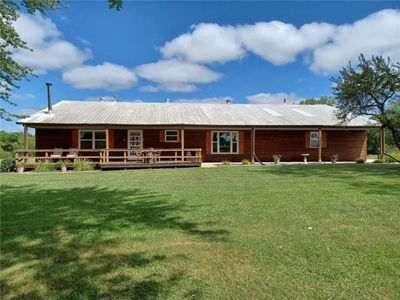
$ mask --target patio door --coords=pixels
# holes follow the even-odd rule
[[[128,130],[128,149],[133,149],[131,150],[138,149],[142,149],[143,147],[143,134],[142,130]],[[140,151],[129,151],[129,155],[137,155],[141,154]]]

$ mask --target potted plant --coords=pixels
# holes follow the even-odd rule
[[[331,157],[331,161],[332,163],[336,163],[338,161],[339,157],[339,155],[337,154],[333,154]]]
[[[275,154],[272,156],[275,164],[276,164],[280,163],[281,157],[281,155],[277,154]]]
[[[69,164],[68,162],[63,160],[59,160],[56,164],[58,168],[59,167],[62,173],[67,172],[67,168]]]
[[[22,174],[24,171],[24,163],[23,161],[19,161],[16,163],[16,167],[17,173]]]

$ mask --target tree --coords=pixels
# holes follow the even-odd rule
[[[22,8],[26,9],[27,13],[34,14],[37,12],[44,14],[49,10],[56,10],[60,8],[66,7],[61,0],[42,0],[38,1],[26,0],[19,1],[11,0],[0,0],[0,16],[1,14],[0,24],[0,99],[2,103],[0,110],[0,118],[10,121],[14,117],[20,117],[5,110],[3,103],[5,102],[16,107],[16,103],[11,98],[12,91],[19,88],[18,82],[24,79],[29,80],[31,76],[37,76],[31,67],[22,65],[13,59],[13,53],[18,49],[25,49],[33,51],[26,42],[21,39],[14,27],[14,22],[18,19],[19,15],[18,11]],[[122,10],[122,0],[108,0],[109,9]]]
[[[308,98],[299,102],[300,105],[311,105],[322,104],[332,106],[336,105],[335,104],[335,98],[332,97],[322,96],[319,99],[315,98]]]
[[[334,83],[333,92],[336,98],[336,102],[338,110],[337,117],[344,121],[351,119],[358,116],[368,116],[378,121],[391,132],[394,144],[400,149],[400,62],[392,63],[389,57],[386,59],[381,56],[372,56],[371,60],[367,60],[361,53],[356,69],[354,69],[350,63],[340,71],[339,76],[331,79]]]

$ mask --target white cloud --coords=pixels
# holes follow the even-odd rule
[[[334,26],[323,23],[313,23],[304,25],[299,29],[291,24],[287,24],[279,21],[274,21],[270,22],[262,22],[251,25],[238,26],[238,30],[241,40],[246,48],[270,62],[277,65],[286,64],[295,61],[297,55],[302,52],[313,48],[327,41],[334,32]]]
[[[223,62],[240,59],[245,55],[245,51],[242,47],[237,35],[236,29],[231,26],[221,26],[217,24],[209,24],[203,23],[193,26],[192,27],[192,32],[181,35],[166,43],[161,49],[163,56],[167,58],[172,58],[174,57],[197,63],[202,63]]]
[[[133,71],[123,66],[106,62],[102,64],[93,66],[81,66],[65,71],[62,76],[63,81],[79,89],[100,89],[108,91],[115,91],[129,88],[133,86],[137,83],[137,77]]]
[[[304,62],[315,73],[331,73],[335,72],[349,61],[355,61],[361,52],[368,56],[375,55],[390,56],[393,61],[400,61],[400,30],[395,30],[400,27],[400,10],[386,9],[370,15],[351,24],[339,25],[324,23],[308,23],[298,27],[292,24],[279,21],[263,22],[233,26],[224,26],[212,23],[203,23],[193,26],[191,32],[183,34],[166,43],[160,50],[165,58],[173,58],[196,63],[222,63],[243,58],[247,51],[251,52],[276,65],[281,65],[294,62],[299,55],[303,55]]]
[[[71,43],[63,39],[61,34],[54,23],[48,18],[43,17],[39,15],[34,16],[25,14],[21,14],[14,25],[16,30],[23,40],[27,42],[29,47],[35,51],[19,49],[14,52],[14,57],[19,63],[33,67],[39,73],[44,73],[48,70],[52,70],[63,69],[80,65],[85,61],[93,56],[90,49],[79,49]]]
[[[196,84],[203,84],[217,81],[223,76],[203,66],[189,62],[185,62],[175,59],[169,60],[161,60],[155,63],[151,63],[138,66],[135,70],[139,76],[150,81],[157,83],[157,86],[148,86],[142,87],[142,90],[153,91],[157,91],[186,92],[190,92],[196,89]]]
[[[186,98],[178,99],[173,99],[172,102],[181,103],[203,103],[218,104],[222,104],[226,103],[226,99],[227,100],[233,101],[233,97],[227,96],[225,97],[219,97],[201,98],[190,98],[184,99]]]
[[[11,100],[18,101],[30,100],[35,98],[35,96],[33,94],[29,93],[25,94],[14,94],[11,96]]]
[[[293,93],[285,93],[281,92],[279,93],[259,93],[254,95],[250,95],[246,97],[249,102],[253,104],[282,104],[284,103],[284,99],[286,99],[286,103],[290,104],[297,103],[305,98],[300,97]]]
[[[355,61],[359,54],[362,53],[368,56],[379,54],[385,56],[390,56],[393,61],[400,61],[400,10],[395,10],[389,9],[380,11],[349,25],[341,25],[336,28],[336,32],[331,42],[316,48],[313,54],[313,58],[311,64],[311,69],[316,72],[323,73],[332,73],[336,71],[341,67],[347,64],[348,61]]]

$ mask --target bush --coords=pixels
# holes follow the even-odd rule
[[[55,165],[54,163],[45,161],[46,162],[40,162],[35,166],[34,171],[39,173],[42,172],[50,172],[54,171],[55,167]]]
[[[397,150],[399,149],[393,147],[387,146],[385,152],[391,155],[393,158],[390,157],[385,155],[384,158],[385,162],[389,162],[390,163],[400,161],[400,150]],[[394,158],[396,159],[393,159]]]
[[[73,163],[73,167],[75,171],[89,171],[94,170],[94,166],[93,165],[90,161],[83,159],[79,160],[77,160]]]
[[[223,162],[222,160],[222,165],[230,165],[231,164],[229,160],[224,160]]]
[[[382,159],[378,159],[373,161],[375,162],[373,163],[382,163],[386,162]]]
[[[0,172],[10,172],[15,170],[15,159],[10,157],[5,158],[1,159],[0,164]]]
[[[243,159],[241,162],[242,165],[249,165],[250,163],[251,162],[247,159]]]
[[[356,159],[356,163],[365,163],[365,160],[362,158],[360,157]]]

